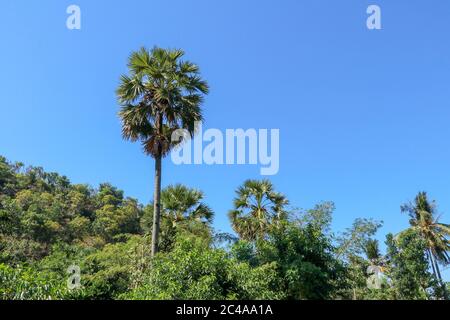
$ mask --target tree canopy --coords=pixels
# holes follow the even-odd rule
[[[235,202],[230,200],[230,222],[236,230],[236,235],[215,231],[211,224],[215,215],[202,191],[180,184],[168,186],[161,191],[161,226],[160,253],[151,258],[153,204],[143,205],[110,183],[102,183],[97,188],[81,184],[72,184],[67,177],[36,167],[27,167],[0,157],[0,299],[443,299],[447,296],[442,277],[437,276],[436,265],[447,266],[448,248],[441,244],[448,243],[445,224],[437,221],[435,205],[421,192],[412,203],[402,207],[402,211],[411,213],[411,227],[397,235],[387,234],[384,253],[377,235],[381,222],[366,218],[356,219],[352,225],[341,233],[335,233],[331,227],[335,205],[331,202],[323,202],[310,209],[300,210],[288,207],[288,199],[267,180],[247,180],[237,190]],[[70,272],[74,266],[80,275]],[[69,286],[78,280],[79,287]]]

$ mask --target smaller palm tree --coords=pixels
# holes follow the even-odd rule
[[[214,216],[214,212],[208,205],[203,202],[204,196],[202,191],[179,184],[175,185],[171,185],[163,189],[161,193],[161,237],[160,244],[162,250],[167,250],[171,248],[177,235],[181,233],[187,236],[192,236],[199,237],[206,240],[211,240],[211,226]],[[154,213],[153,206],[147,206],[146,212],[141,220],[141,225],[144,231],[149,231],[152,227],[152,222]]]
[[[246,180],[243,185],[236,190],[237,196],[234,200],[234,210],[230,211],[229,215],[234,231],[243,239],[251,241],[264,238],[271,226],[282,220],[287,219],[287,211],[284,209],[288,202],[284,195],[275,191],[271,182],[267,180],[257,181],[259,180]]]
[[[379,249],[379,244],[378,240],[374,239],[369,239],[366,243],[364,249],[367,258],[372,264],[373,265],[377,265],[381,264],[382,256]]]
[[[162,215],[170,220],[175,228],[180,222],[189,220],[209,224],[212,222],[214,214],[211,208],[202,202],[204,195],[202,191],[195,189],[189,188],[181,184],[173,185],[169,186],[164,189],[161,194],[162,211]]]

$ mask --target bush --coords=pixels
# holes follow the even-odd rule
[[[66,299],[70,298],[71,294],[68,290],[65,283],[39,273],[30,268],[12,268],[4,264],[0,264],[0,299],[5,300],[43,300]]]
[[[275,299],[282,298],[272,288],[276,287],[274,266],[270,264],[252,269],[248,263],[240,262],[230,257],[225,251],[218,249],[211,249],[197,240],[179,240],[172,252],[159,254],[155,259],[141,286],[129,293],[121,296],[125,299],[188,299],[192,300],[213,299]]]

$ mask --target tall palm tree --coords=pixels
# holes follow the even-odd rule
[[[122,132],[124,139],[141,142],[145,153],[155,159],[154,200],[154,212],[152,236],[152,257],[158,252],[160,215],[161,169],[162,158],[168,154],[171,149],[182,141],[172,141],[171,137],[173,132],[178,129],[186,129],[193,137],[195,130],[195,124],[203,119],[201,107],[204,95],[208,93],[208,85],[200,76],[198,66],[188,61],[181,60],[184,54],[183,50],[168,50],[154,47],[150,52],[144,48],[130,55],[128,65],[129,75],[122,75],[117,92],[119,102],[122,106],[119,115],[122,121]]]
[[[450,252],[450,242],[448,238],[450,235],[450,225],[439,222],[439,217],[436,217],[436,205],[434,201],[430,202],[428,199],[426,192],[419,192],[413,203],[406,204],[401,207],[401,211],[409,214],[411,229],[419,233],[425,241],[427,245],[427,255],[434,274],[436,278],[442,286],[447,299],[447,294],[445,284],[442,279],[441,273],[439,268],[439,264],[448,265],[450,261],[449,250]]]
[[[243,185],[236,190],[237,196],[234,200],[234,209],[228,213],[234,230],[243,239],[251,241],[264,238],[271,225],[286,218],[287,214],[284,207],[288,204],[288,200],[281,193],[275,192],[272,183],[267,180],[257,181],[259,180],[246,180]]]

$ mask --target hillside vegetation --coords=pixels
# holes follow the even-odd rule
[[[292,210],[287,199],[268,181],[245,181],[237,191],[234,203],[230,200],[230,222],[236,233],[232,235],[216,232],[212,226],[214,212],[204,201],[204,193],[183,185],[170,186],[161,190],[161,228],[158,253],[152,259],[151,250],[153,204],[143,205],[136,200],[125,196],[123,191],[107,183],[100,184],[97,188],[79,184],[72,184],[67,177],[35,167],[25,168],[23,164],[11,162],[0,156],[0,299],[443,299],[446,295],[445,285],[440,276],[439,267],[447,264],[448,242],[448,225],[442,224],[434,225],[434,245],[412,218],[411,228],[397,235],[386,235],[387,253],[381,254],[374,236],[382,223],[368,219],[357,219],[353,225],[341,233],[333,233],[330,228],[334,206],[331,202],[321,203],[309,210]],[[434,215],[433,203],[428,201],[425,193],[420,193],[412,203],[403,206],[402,210],[411,214]]]

